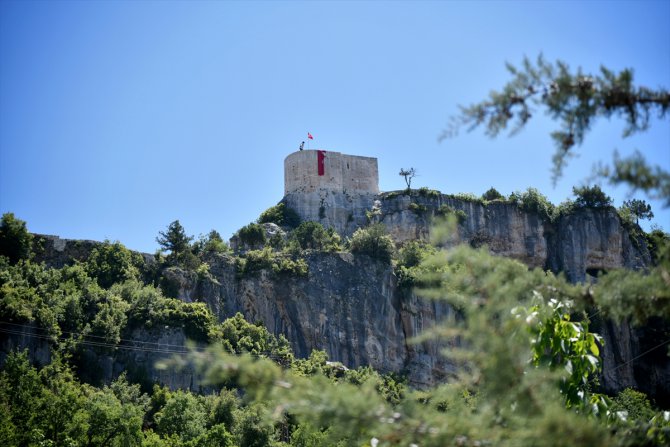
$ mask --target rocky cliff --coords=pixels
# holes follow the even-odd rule
[[[307,356],[312,349],[325,349],[331,358],[350,367],[370,365],[380,370],[406,373],[413,385],[426,386],[438,382],[454,372],[454,367],[438,353],[446,345],[431,340],[413,344],[413,338],[435,324],[454,317],[454,311],[443,302],[426,301],[399,289],[391,265],[347,253],[312,253],[306,255],[309,270],[307,276],[287,276],[265,271],[243,276],[237,275],[234,257],[216,254],[210,261],[210,277],[203,277],[174,268],[165,274],[177,285],[180,300],[206,302],[220,321],[241,311],[249,321],[261,321],[273,334],[285,334],[298,356]],[[416,195],[382,194],[371,198],[366,197],[355,209],[368,207],[367,219],[383,223],[397,242],[429,237],[433,216],[461,211],[461,223],[451,244],[466,243],[475,246],[487,245],[494,254],[518,259],[528,265],[563,273],[573,282],[588,280],[598,272],[620,267],[639,269],[650,263],[650,256],[645,245],[631,239],[615,212],[609,209],[585,209],[551,221],[535,213],[522,211],[514,204],[493,201],[487,205],[439,194]],[[610,392],[633,386],[665,402],[670,401],[670,363],[667,356],[643,357],[644,352],[666,334],[667,326],[633,329],[628,324],[619,325],[599,320],[595,325],[605,338],[603,386]],[[116,353],[109,359],[111,371],[144,364],[149,375],[173,386],[192,386],[196,379],[192,371],[185,376],[169,377],[153,368],[151,358],[138,354]],[[81,242],[44,238],[45,260],[55,259],[57,265],[65,259],[86,257]],[[349,235],[365,214],[358,211],[350,217],[332,209],[336,201],[330,198],[321,217],[315,215],[313,220],[336,223]],[[183,334],[164,334],[158,332],[135,334],[142,339],[157,341],[169,335],[171,344],[178,344]],[[342,202],[343,209],[352,205]]]

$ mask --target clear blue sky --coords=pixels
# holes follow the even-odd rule
[[[616,120],[596,125],[556,188],[551,186],[552,122],[539,116],[519,136],[488,139],[481,130],[439,143],[438,136],[459,106],[480,100],[508,79],[504,64],[543,52],[548,60],[560,59],[594,73],[602,63],[615,70],[633,67],[637,84],[670,88],[670,1],[383,2],[299,2],[56,1],[0,1],[0,212],[10,211],[27,222],[30,231],[70,238],[119,240],[132,249],[154,252],[157,233],[177,218],[192,236],[216,229],[226,238],[283,197],[283,161],[311,131],[315,138],[311,147],[379,158],[381,190],[402,189],[401,167],[415,167],[420,175],[413,183],[450,193],[471,192],[479,195],[493,185],[504,194],[534,186],[557,204],[571,195],[571,188],[589,175],[595,160],[610,160],[614,148],[626,155],[638,147],[653,162],[670,169],[670,121],[654,122],[650,132],[621,140],[623,123]],[[670,230],[670,211],[651,201],[658,224]],[[627,197],[625,188],[605,187],[618,205]]]

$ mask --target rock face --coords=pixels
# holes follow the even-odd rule
[[[243,277],[237,276],[234,257],[216,254],[210,261],[210,276],[203,277],[174,268],[165,275],[178,290],[176,294],[181,300],[206,302],[218,319],[222,320],[240,312],[250,321],[261,321],[272,333],[285,335],[298,356],[307,356],[312,349],[324,349],[331,359],[351,367],[370,365],[380,370],[406,373],[413,385],[428,386],[441,381],[455,372],[453,365],[438,354],[446,345],[431,341],[412,343],[413,338],[437,323],[454,318],[454,310],[444,303],[423,300],[399,289],[391,265],[347,253],[310,253],[305,257],[310,271],[306,277],[284,276],[265,271]],[[383,223],[397,242],[429,238],[432,217],[446,213],[462,212],[457,234],[448,244],[466,243],[475,246],[487,245],[492,253],[517,259],[529,265],[563,273],[572,282],[584,281],[601,271],[620,267],[640,269],[651,263],[646,246],[631,239],[613,210],[585,209],[551,222],[536,214],[520,211],[516,205],[500,202],[483,204],[434,193],[421,195],[388,194],[347,196],[330,192],[322,198],[316,190],[315,196],[288,194],[283,201],[305,218],[321,222],[349,235],[369,219]],[[641,330],[596,319],[592,328],[605,337],[603,386],[610,392],[633,386],[655,397],[658,402],[670,402],[670,364],[663,348],[650,355],[644,353],[664,339],[668,325],[656,321]],[[155,358],[140,352],[116,353],[107,361],[105,377],[110,377],[126,368],[142,368],[147,377],[160,380],[173,387],[197,387],[198,380],[193,371],[172,374],[154,368]],[[72,258],[82,259],[87,254],[81,242],[44,238],[45,261],[51,256],[58,267]],[[155,330],[132,334],[145,341],[178,345],[183,342],[183,333]],[[2,350],[7,352],[7,342],[3,341]]]

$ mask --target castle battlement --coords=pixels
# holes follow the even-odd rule
[[[351,194],[379,194],[377,158],[348,155],[337,152],[316,149],[297,151],[287,156],[284,162],[285,188],[285,195],[296,193],[309,193],[321,190]]]

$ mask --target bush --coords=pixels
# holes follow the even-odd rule
[[[225,253],[229,253],[231,250],[219,233],[215,230],[211,230],[206,236],[201,235],[194,245],[194,252],[198,255],[205,255],[217,253],[220,254]]]
[[[269,270],[276,274],[286,274],[296,276],[306,276],[308,272],[308,266],[304,259],[292,259],[288,254],[274,252],[270,247],[266,247],[261,250],[251,250],[247,252],[243,258],[238,258],[236,267],[239,275],[250,275],[263,270]]]
[[[492,186],[490,189],[485,192],[482,196],[482,199],[486,201],[503,200],[506,198]]]
[[[549,220],[553,219],[555,212],[555,206],[543,195],[536,188],[528,188],[525,192],[521,193],[517,192],[512,193],[509,198],[511,202],[516,203],[519,208],[524,211],[537,214],[544,219]]]
[[[294,210],[288,207],[282,202],[264,211],[259,217],[257,221],[258,224],[269,223],[274,223],[280,226],[295,228],[300,224],[300,217]]]
[[[26,222],[16,218],[13,213],[4,213],[0,223],[0,256],[6,256],[10,261],[13,265],[21,259],[28,259],[30,255],[33,237],[28,231],[26,226]]]
[[[138,254],[132,252],[119,242],[110,243],[109,240],[93,249],[85,265],[85,268],[89,276],[96,279],[99,285],[104,288],[109,288],[115,283],[139,278],[139,268],[143,263],[142,257]]]
[[[246,226],[241,228],[237,233],[239,238],[242,243],[251,247],[258,247],[263,245],[266,241],[265,231],[261,225],[255,223],[251,223]]]
[[[575,204],[578,208],[599,208],[610,207],[612,204],[612,199],[604,193],[598,185],[593,186],[573,187],[573,193],[576,197]]]
[[[366,228],[359,228],[354,233],[350,242],[350,245],[352,253],[363,254],[385,262],[390,262],[394,251],[394,242],[388,234],[383,224],[374,224]]]
[[[612,400],[612,405],[610,409],[613,413],[622,412],[626,412],[626,419],[632,421],[638,420],[637,421],[647,422],[656,414],[649,400],[645,394],[630,388],[626,388],[615,397]]]
[[[139,327],[146,326],[147,328],[163,326],[182,328],[188,337],[198,341],[207,341],[211,330],[215,324],[215,319],[212,313],[205,303],[186,303],[177,299],[163,297],[155,288],[145,287],[140,290],[130,288],[126,292],[130,294],[129,298],[133,300],[128,314],[129,324],[133,327]]]
[[[478,197],[471,193],[459,193],[455,194],[450,194],[446,196],[446,197],[462,201],[481,204],[483,205],[484,204],[484,200],[482,198]]]
[[[341,250],[341,238],[334,229],[330,228],[326,230],[320,223],[309,221],[301,224],[292,232],[291,239],[297,242],[302,250],[311,249],[322,251],[337,251]]]
[[[459,224],[464,223],[467,218],[467,214],[462,210],[458,210],[448,205],[444,204],[438,208],[435,215],[441,216],[445,216],[452,215],[456,216]]]
[[[646,234],[647,245],[651,255],[654,265],[658,265],[665,256],[665,262],[670,262],[670,234],[665,232],[659,227],[652,226],[650,233]]]
[[[427,207],[424,205],[412,202],[408,205],[408,209],[416,214],[420,216],[425,214],[427,211]]]
[[[441,193],[440,192],[440,191],[430,189],[426,187],[422,187],[418,189],[418,195],[424,197],[439,197]]]
[[[425,273],[425,269],[421,265],[422,261],[428,256],[436,252],[435,248],[432,246],[420,241],[410,241],[404,245],[398,252],[398,259],[395,269],[395,273],[398,280],[398,286],[402,289],[407,289],[413,287],[420,276]]]

